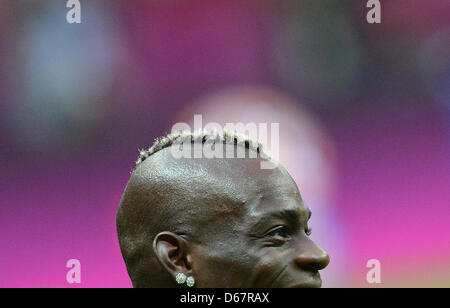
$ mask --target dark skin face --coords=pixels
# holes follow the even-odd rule
[[[209,188],[209,192],[199,187],[203,194],[198,204],[202,212],[198,214],[192,212],[180,217],[184,224],[192,224],[196,232],[161,231],[154,236],[152,251],[168,277],[167,281],[159,286],[176,286],[174,277],[180,272],[194,276],[196,283],[195,287],[321,287],[319,271],[329,264],[329,256],[310,239],[310,231],[308,221],[312,213],[304,203],[294,181],[282,166],[266,170],[260,168],[261,158],[256,159],[200,160],[177,160],[177,170],[184,169],[191,173],[208,171],[203,176],[204,185]],[[165,282],[163,277],[158,280]]]

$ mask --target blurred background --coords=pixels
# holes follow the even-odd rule
[[[66,19],[66,1],[0,0],[0,287],[131,287],[118,245],[115,227],[115,211],[139,150],[149,146],[155,138],[170,131],[176,121],[193,121],[194,112],[202,114],[205,121],[279,121],[281,159],[296,180],[304,198],[314,213],[312,222],[313,238],[330,253],[332,261],[323,274],[325,287],[450,287],[450,2],[446,0],[403,0],[381,1],[381,24],[367,24],[366,1],[323,0],[319,1],[175,0],[134,1],[98,0],[81,1],[81,24],[67,24]],[[368,259],[378,259],[381,263],[381,285],[370,285],[366,280]],[[81,261],[81,284],[68,285],[66,261],[73,258]]]

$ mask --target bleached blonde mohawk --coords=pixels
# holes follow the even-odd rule
[[[211,133],[209,133],[204,130],[200,130],[196,132],[184,131],[178,131],[159,138],[156,138],[152,146],[146,150],[139,150],[139,156],[136,162],[136,166],[137,166],[150,156],[163,149],[171,146],[176,143],[185,143],[189,142],[192,144],[198,142],[203,144],[208,141],[214,143],[233,144],[237,146],[242,146],[248,149],[254,150],[259,154],[263,152],[263,148],[261,142],[252,140],[247,135],[239,134],[236,132],[229,133],[225,128],[222,134],[220,134],[215,130]]]

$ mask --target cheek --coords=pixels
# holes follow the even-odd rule
[[[252,275],[255,265],[259,261],[256,257],[249,254],[250,249],[244,241],[235,240],[232,242],[223,242],[215,241],[212,245],[204,246],[199,250],[196,259],[199,273],[205,280],[205,284],[209,286],[226,287],[244,287],[249,285],[248,280]]]
[[[264,248],[258,257],[258,261],[255,264],[253,269],[255,278],[254,283],[254,287],[270,287],[280,274],[288,267],[289,263],[288,252],[279,248]]]

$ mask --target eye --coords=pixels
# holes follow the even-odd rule
[[[289,236],[289,232],[288,227],[284,226],[278,226],[276,227],[271,229],[264,235],[270,237],[286,238]]]
[[[312,229],[311,228],[307,228],[305,231],[305,233],[308,237],[309,236],[312,234]]]

